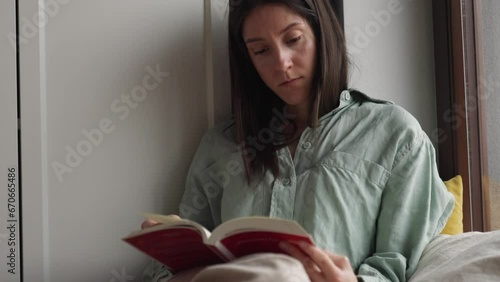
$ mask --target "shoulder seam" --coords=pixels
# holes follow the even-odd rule
[[[416,146],[422,143],[426,136],[424,132],[420,131],[417,135],[411,142],[407,144],[396,154],[395,159],[395,160],[392,166],[391,171],[398,165],[400,161],[406,157]]]

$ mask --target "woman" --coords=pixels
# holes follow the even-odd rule
[[[415,270],[417,263],[426,244],[442,230],[453,208],[453,196],[447,192],[436,168],[434,148],[416,120],[407,112],[389,102],[374,99],[347,87],[348,67],[344,35],[328,0],[247,0],[230,2],[229,23],[229,52],[234,118],[210,130],[203,138],[190,168],[179,216],[194,220],[211,229],[223,222],[240,216],[261,215],[297,220],[313,237],[317,246],[300,247],[283,244],[282,248],[294,258],[288,265],[301,264],[297,269],[312,281],[406,281]],[[165,270],[155,263],[148,277],[164,275]],[[275,261],[287,261],[282,256],[266,257]],[[212,270],[213,266],[201,270],[197,277]],[[147,221],[142,224],[144,228],[156,223]],[[281,271],[278,265],[274,271]]]

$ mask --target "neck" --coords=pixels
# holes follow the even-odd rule
[[[308,126],[308,122],[309,116],[308,109],[307,105],[300,105],[290,106],[291,105],[287,106],[288,110],[288,112],[294,115],[295,115],[295,121],[298,127],[300,128],[304,128]]]
[[[307,112],[303,107],[291,106],[287,106],[287,111],[291,114],[295,115],[294,121],[296,125],[289,124],[285,127],[285,131],[289,133],[290,135],[293,131],[293,135],[289,136],[289,140],[295,140],[295,142],[298,142],[298,137],[299,139],[302,133],[308,125],[308,116]]]

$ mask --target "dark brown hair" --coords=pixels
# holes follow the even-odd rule
[[[256,7],[268,4],[280,4],[284,5],[306,20],[312,29],[316,39],[317,56],[310,98],[310,107],[308,121],[309,127],[316,128],[320,117],[338,107],[340,92],[347,89],[348,63],[346,47],[343,31],[329,0],[229,0],[228,34],[229,38],[229,57],[231,81],[232,104],[236,127],[238,143],[242,145],[242,155],[245,167],[246,177],[250,184],[252,176],[256,173],[270,170],[275,177],[279,176],[278,160],[275,153],[278,148],[286,146],[288,142],[283,142],[283,135],[277,134],[268,134],[266,141],[273,140],[257,146],[249,144],[249,138],[255,138],[269,131],[270,123],[273,116],[273,110],[282,112],[285,104],[263,81],[254,67],[243,39],[243,25],[246,18]]]

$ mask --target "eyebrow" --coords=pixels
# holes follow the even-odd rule
[[[279,33],[280,35],[286,32],[292,28],[298,25],[302,25],[302,23],[298,22],[293,22],[286,27]],[[260,41],[261,41],[265,40],[261,38],[248,38],[250,39],[246,39],[245,42],[247,44]]]

